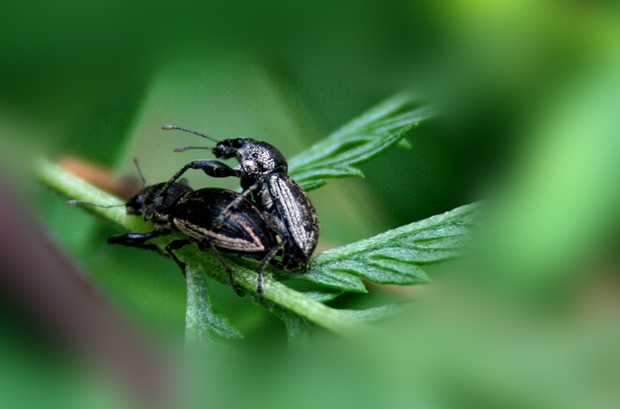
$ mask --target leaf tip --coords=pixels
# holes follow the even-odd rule
[[[397,146],[401,148],[408,149],[412,149],[412,145],[411,144],[406,138],[402,138],[398,143]]]

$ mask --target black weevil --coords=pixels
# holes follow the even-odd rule
[[[280,248],[273,234],[267,225],[260,211],[248,200],[242,198],[240,194],[226,189],[210,188],[194,190],[185,183],[160,183],[145,187],[129,199],[125,204],[128,214],[141,215],[153,225],[154,231],[147,233],[126,233],[110,237],[107,243],[155,250],[159,250],[154,244],[148,243],[151,239],[177,231],[186,237],[172,241],[164,249],[185,273],[185,264],[177,258],[173,251],[181,248],[190,243],[196,243],[201,250],[213,249],[217,258],[229,274],[229,282],[240,296],[239,290],[235,285],[231,270],[218,252],[231,253],[260,261],[258,268],[258,282],[257,293],[263,293],[262,272],[269,262],[281,268],[281,263],[273,259]],[[238,200],[238,204],[233,211],[228,212],[223,223],[217,223],[218,218],[231,202]],[[85,202],[71,201],[67,204],[86,204],[107,207]]]
[[[222,223],[231,213],[236,211],[245,198],[251,197],[262,213],[268,225],[281,239],[282,253],[282,266],[288,270],[306,266],[317,245],[320,227],[317,214],[307,194],[301,186],[288,175],[288,163],[280,151],[268,143],[247,138],[227,139],[219,142],[203,134],[176,126],[166,125],[164,129],[169,130],[176,129],[190,132],[217,142],[214,148],[200,147],[182,147],[175,151],[180,151],[188,149],[210,149],[216,158],[221,159],[237,158],[239,166],[232,168],[221,162],[213,160],[202,160],[194,161],[186,165],[173,176],[168,183],[173,184],[187,169],[201,169],[208,175],[214,177],[228,177],[232,176],[240,178],[243,191],[222,213],[218,219],[218,223]]]

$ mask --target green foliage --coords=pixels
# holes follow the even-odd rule
[[[319,270],[312,268],[312,262],[307,271],[294,271],[286,274],[286,278],[292,278],[312,282],[325,287],[349,292],[364,293],[367,291],[360,277],[341,271],[335,269],[331,270]]]
[[[274,307],[269,310],[274,314],[284,323],[287,333],[288,346],[292,349],[300,349],[307,348],[310,342],[310,334],[312,326],[306,319],[292,312],[282,308]]]
[[[436,115],[435,110],[427,105],[423,105],[410,94],[402,94],[394,97],[384,102],[347,124],[331,135],[304,152],[292,158],[289,162],[289,173],[308,191],[321,187],[327,183],[324,179],[330,178],[363,177],[363,172],[354,166],[368,161],[381,154],[398,144],[404,147],[409,147],[408,143],[404,138],[408,131],[423,121]]]
[[[387,304],[382,306],[360,310],[343,310],[341,311],[350,317],[350,318],[362,320],[366,322],[374,322],[394,316],[406,311],[412,307],[414,303],[410,302],[402,302],[404,303]]]
[[[305,292],[304,295],[309,298],[315,301],[323,303],[328,302],[333,300],[342,294],[344,292],[332,291],[317,291],[315,292]]]
[[[469,236],[476,225],[480,214],[480,207],[477,203],[460,207],[451,211],[383,233],[371,238],[324,252],[313,258],[309,270],[317,277],[331,277],[343,273],[354,274],[375,283],[408,285],[429,283],[429,279],[421,266],[441,262],[455,257],[461,254]],[[357,287],[342,287],[343,290],[356,291]]]
[[[191,268],[187,268],[186,271],[188,300],[187,298],[186,325],[186,342],[189,344],[208,344],[211,339],[210,335],[215,335],[225,338],[243,338],[243,335],[231,324],[227,318],[214,311],[212,305],[204,278],[200,273]]]

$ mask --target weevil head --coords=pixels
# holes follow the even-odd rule
[[[227,139],[217,143],[213,150],[214,155],[220,159],[228,159],[234,157],[239,161],[241,170],[248,176],[259,176],[274,172],[287,172],[288,168],[286,160],[280,151],[268,143],[248,138],[237,138],[235,139]]]
[[[153,209],[156,205],[160,211],[168,208],[177,201],[180,197],[193,190],[186,183],[175,183],[170,186],[166,193],[162,192],[165,182],[145,187],[133,196],[129,198],[125,204],[127,213],[133,215],[141,215],[146,214]]]
[[[154,188],[156,185],[148,186],[142,189],[134,195],[128,199],[126,203],[125,203],[127,214],[134,215],[142,215],[146,209],[148,203],[152,203],[152,198],[154,195]]]
[[[238,157],[239,151],[244,150],[244,146],[254,140],[246,138],[237,138],[235,139],[228,139],[218,142],[215,146],[212,151],[215,157],[222,159],[228,159],[234,157]]]

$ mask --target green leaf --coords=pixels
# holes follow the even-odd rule
[[[309,191],[317,189],[327,184],[328,183],[324,180],[309,180],[311,181],[306,181],[302,183],[302,187],[307,191]]]
[[[289,174],[293,177],[308,191],[315,189],[325,184],[327,178],[363,177],[363,172],[354,166],[368,161],[396,145],[404,147],[410,147],[409,143],[403,139],[406,133],[420,122],[436,115],[435,109],[427,105],[421,105],[411,94],[400,94],[373,108],[301,154],[294,157],[289,161]]]
[[[382,306],[361,310],[341,310],[341,312],[350,317],[366,322],[373,322],[395,316],[411,308],[414,303],[412,302],[404,302],[402,303],[390,304]]]
[[[355,274],[376,283],[405,285],[429,283],[429,279],[421,266],[440,262],[459,256],[468,242],[470,236],[480,217],[480,205],[477,203],[457,208],[449,212],[407,225],[349,245],[326,251],[312,259],[309,266],[309,274],[313,275],[315,282],[319,282],[322,277],[331,277],[338,273]]]
[[[307,349],[310,344],[310,337],[312,326],[309,322],[300,316],[291,312],[288,310],[277,307],[269,310],[284,322],[287,333],[287,339],[289,348],[294,349]]]
[[[188,267],[186,268],[187,290],[186,331],[186,343],[189,345],[210,345],[214,343],[210,336],[212,334],[225,338],[243,338],[242,334],[224,317],[213,310],[210,299],[208,295],[206,283],[201,273],[195,269]]]
[[[317,270],[310,268],[306,271],[296,271],[288,273],[283,277],[291,279],[298,279],[312,282],[319,285],[337,290],[349,292],[366,293],[367,291],[363,283],[360,278],[356,276],[343,271],[339,271],[336,269],[331,269]]]
[[[309,298],[315,301],[323,303],[331,301],[343,294],[343,292],[339,291],[335,292],[323,291],[318,291],[314,292],[305,292],[304,295]]]

